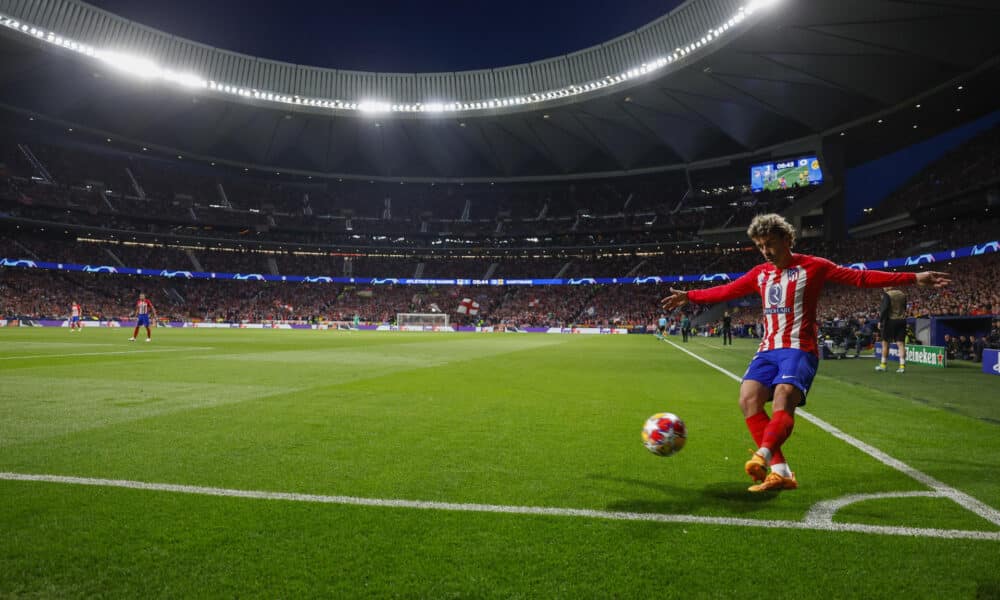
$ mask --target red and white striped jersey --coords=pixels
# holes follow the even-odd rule
[[[75,303],[71,305],[71,316],[76,317],[82,316],[81,315],[81,307],[79,304]]]
[[[916,283],[915,273],[894,273],[871,270],[857,270],[839,266],[824,258],[793,253],[791,264],[783,270],[770,263],[763,263],[728,284],[707,289],[688,291],[688,300],[697,303],[715,303],[759,293],[763,301],[763,313],[765,332],[758,351],[781,349],[798,349],[818,355],[816,314],[819,296],[825,283],[830,282],[864,288],[875,288],[893,285],[906,285]]]
[[[141,299],[137,301],[136,308],[136,313],[140,315],[148,314],[154,310],[152,303],[149,299]]]

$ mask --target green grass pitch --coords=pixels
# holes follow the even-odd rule
[[[786,453],[802,487],[781,494],[749,495],[742,465],[752,444],[737,405],[735,380],[653,336],[368,333],[320,331],[154,330],[154,343],[128,343],[125,329],[49,330],[20,328],[0,332],[0,597],[250,597],[551,598],[830,597],[995,598],[1000,596],[1000,526],[989,518],[1000,506],[1000,380],[962,363],[943,371],[913,365],[905,375],[873,372],[874,360],[822,361],[806,412],[986,508],[986,516],[930,493],[931,487],[799,416]],[[688,445],[675,457],[657,458],[643,449],[639,433],[646,416],[662,411],[676,412],[688,423]],[[748,340],[727,348],[701,337],[682,347],[738,376],[756,347]],[[183,486],[189,491],[18,480],[21,475],[51,475]],[[800,527],[825,503],[857,494],[884,495],[839,507],[822,527]],[[206,495],[207,488],[304,495],[279,498]]]

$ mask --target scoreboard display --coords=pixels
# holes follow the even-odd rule
[[[820,184],[823,180],[823,175],[816,155],[750,166],[751,186],[751,192],[759,192],[765,190],[779,190],[802,186]]]

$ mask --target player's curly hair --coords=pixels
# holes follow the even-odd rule
[[[794,246],[796,239],[796,233],[793,225],[779,214],[773,213],[767,214],[760,214],[754,217],[749,226],[747,232],[748,236],[752,239],[762,238],[767,237],[773,234],[781,236],[787,236],[790,241],[790,245]]]

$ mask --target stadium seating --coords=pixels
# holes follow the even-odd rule
[[[749,243],[719,244],[702,242],[698,231],[744,227],[756,213],[785,210],[810,190],[805,187],[751,195],[745,185],[727,185],[726,172],[712,173],[689,189],[677,173],[620,180],[527,184],[396,184],[362,181],[313,182],[307,178],[268,176],[62,141],[30,140],[31,148],[55,181],[42,181],[10,141],[0,144],[0,256],[55,262],[217,272],[393,278],[583,278],[744,272],[760,260]],[[34,318],[61,317],[74,299],[91,315],[114,319],[126,316],[139,290],[147,292],[167,319],[247,321],[280,319],[389,321],[399,312],[439,310],[450,313],[453,321],[529,326],[608,325],[650,325],[660,316],[658,300],[669,292],[666,284],[544,287],[368,286],[158,279],[104,274],[46,273],[0,269],[4,315]],[[936,162],[883,205],[871,219],[902,210],[918,217],[917,226],[834,244],[814,238],[801,239],[796,249],[846,263],[957,247],[994,239],[1000,227],[998,216],[971,211],[940,223],[931,213],[941,197],[972,183],[996,177],[1000,160],[1000,136],[994,128]],[[922,291],[911,293],[911,314],[992,314],[1000,304],[1000,262],[994,256],[964,260],[956,269],[956,285],[944,292]],[[819,312],[824,320],[871,319],[877,306],[877,291],[832,287],[824,295]],[[752,331],[760,309],[739,308],[735,316],[737,331]],[[455,310],[464,296],[480,302],[480,315],[460,316]]]

